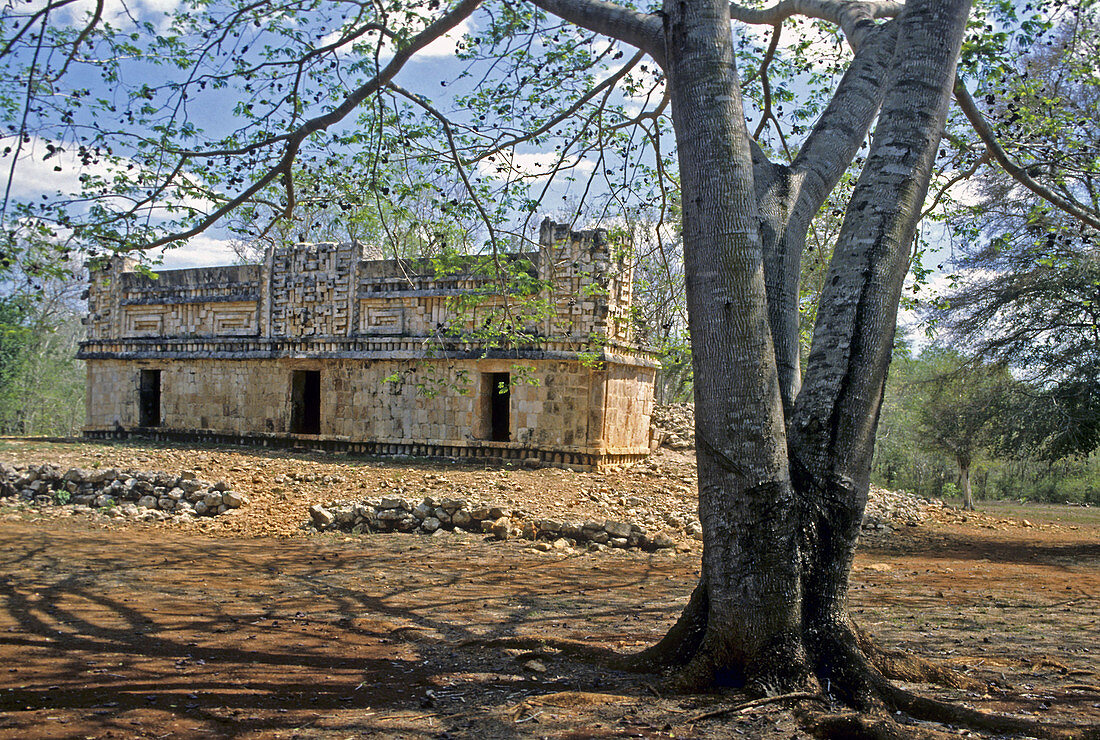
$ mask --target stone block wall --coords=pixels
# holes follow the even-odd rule
[[[250,336],[258,333],[260,273],[259,265],[246,265],[166,271],[155,280],[135,271],[136,264],[127,258],[115,258],[93,272],[89,294],[88,340],[104,339],[179,336]]]
[[[142,370],[160,370],[160,423],[155,432],[163,436],[185,437],[190,433],[212,432],[230,437],[277,438],[308,441],[314,438],[348,442],[368,440],[379,445],[419,444],[450,448],[475,447],[522,452],[511,457],[552,460],[554,451],[598,458],[611,456],[635,459],[648,454],[648,431],[651,400],[627,398],[628,388],[644,394],[646,371],[634,382],[626,368],[590,369],[580,363],[560,360],[468,360],[450,361],[299,359],[231,360],[206,359],[174,360],[101,360],[88,363],[88,430],[104,433],[140,427],[140,380]],[[292,433],[293,372],[303,370],[319,372],[319,435]],[[487,394],[495,392],[486,381],[507,372],[514,381],[510,390],[507,441],[491,440]]]
[[[531,336],[587,342],[631,344],[633,337],[629,318],[633,275],[629,255],[610,242],[603,230],[576,232],[547,220],[542,227],[538,252],[462,258],[439,273],[436,262],[428,260],[363,260],[361,244],[303,244],[269,250],[263,264],[161,271],[155,278],[136,271],[135,261],[116,257],[93,270],[89,294],[88,341],[135,338],[220,337],[309,338],[363,336],[457,337],[507,316]],[[537,278],[543,287],[538,294],[504,296],[498,266]]]
[[[545,220],[541,226],[538,265],[539,278],[548,286],[548,298],[553,311],[544,328],[546,335],[589,337],[598,341],[629,343],[633,341],[632,323],[629,316],[632,300],[633,272],[631,257],[621,245],[611,243],[605,231],[574,232],[566,225]]]
[[[604,440],[607,452],[614,454],[634,449],[641,439],[648,439],[654,403],[653,390],[656,371],[654,367],[640,368],[608,362],[605,374],[606,388],[603,405]]]
[[[357,244],[339,244],[323,243],[294,246],[270,250],[265,259],[265,271],[270,288],[266,309],[269,315],[266,335],[299,337],[322,336],[344,336],[354,333],[357,328],[355,319],[356,277],[361,258],[361,247]]]

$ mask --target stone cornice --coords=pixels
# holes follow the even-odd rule
[[[549,339],[512,348],[496,348],[480,342],[405,336],[362,336],[342,337],[324,336],[307,338],[207,337],[102,339],[83,341],[77,358],[87,360],[155,360],[208,359],[231,360],[295,359],[406,360],[454,359],[459,360],[484,359],[553,360],[584,361],[588,363],[604,362],[656,368],[659,364],[655,353],[625,344],[610,343],[594,348],[589,344],[567,339]]]

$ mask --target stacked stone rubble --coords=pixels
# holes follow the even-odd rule
[[[694,449],[695,445],[694,418],[694,403],[675,403],[666,405],[655,405],[652,414],[653,437],[663,446],[673,449],[681,450]]]
[[[872,485],[862,524],[864,534],[884,532],[903,527],[916,527],[926,520],[949,508],[944,502],[934,499],[926,499],[904,491],[893,491]]]
[[[557,542],[563,540],[569,547],[587,546],[594,550],[607,548],[655,550],[673,547],[674,542],[665,533],[650,533],[638,525],[614,521],[591,521],[572,523],[549,519],[533,519],[523,512],[495,505],[469,502],[463,499],[425,497],[417,503],[401,497],[384,497],[355,503],[337,502],[324,506],[319,504],[311,507],[309,526],[319,530],[341,530],[356,534],[394,532],[433,534],[446,531],[461,531],[484,534],[499,540],[514,538]]]
[[[168,516],[215,516],[248,504],[248,497],[232,490],[226,481],[211,482],[200,480],[191,472],[173,474],[162,471],[145,471],[108,469],[90,470],[75,468],[65,470],[51,464],[16,466],[0,463],[0,497],[39,506],[70,505],[95,509],[118,510],[121,514],[134,516],[146,512],[158,512]]]

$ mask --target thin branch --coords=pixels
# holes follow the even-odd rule
[[[80,48],[90,35],[102,19],[105,4],[105,0],[97,0],[95,9],[92,17],[74,41],[67,57],[61,68],[53,77],[55,81],[60,80],[65,74],[70,64],[76,57]]]
[[[411,39],[407,46],[396,51],[393,58],[378,74],[349,94],[341,104],[326,114],[310,119],[293,131],[283,136],[287,143],[282,159],[247,189],[227,202],[190,229],[156,239],[141,248],[148,249],[189,238],[203,232],[231,211],[238,207],[281,175],[292,173],[292,166],[302,143],[312,134],[325,129],[342,120],[368,97],[383,88],[402,68],[413,55],[449,31],[456,27],[480,5],[481,0],[462,0],[454,9],[439,18]]]
[[[771,112],[772,99],[770,82],[767,72],[776,51],[782,31],[782,23],[774,25],[770,42],[760,66],[758,74],[760,78],[764,96],[764,105],[760,122],[752,138],[758,140],[765,127]]]
[[[238,70],[216,75],[206,75],[200,79],[207,81],[219,81],[242,77],[246,78],[268,68],[293,67],[303,68],[308,62],[320,56],[330,53],[372,31],[377,31],[380,35],[392,39],[396,36],[385,24],[375,23],[366,23],[352,30],[346,31],[340,38],[325,46],[313,48],[301,56],[295,59],[279,61],[265,61],[246,69]]]
[[[868,32],[875,29],[874,19],[895,17],[901,13],[905,3],[887,1],[881,2],[869,2],[858,0],[782,0],[777,5],[761,9],[750,8],[734,3],[729,4],[731,19],[755,25],[777,25],[795,15],[800,15],[825,20],[840,26],[853,50],[859,47]]]
[[[450,121],[437,109],[421,97],[414,94],[390,81],[386,87],[422,108],[437,120],[443,128],[454,164],[466,190],[473,202],[488,232],[491,246],[491,256],[496,269],[496,277],[504,297],[503,308],[505,318],[514,328],[517,320],[508,297],[509,291],[504,276],[506,272],[500,260],[499,239],[492,218],[485,208],[477,192],[470,181],[457,147]]]
[[[70,4],[78,0],[61,0],[58,2],[50,2],[31,16],[23,27],[11,38],[0,52],[0,57],[8,55],[17,41],[41,18],[47,17],[53,10]]]
[[[978,108],[962,81],[956,78],[954,89],[955,99],[994,160],[1014,179],[1026,188],[1056,207],[1095,229],[1100,230],[1100,214],[1091,213],[1089,209],[1074,201],[1061,196],[1036,181],[1019,165],[1011,160],[997,139],[996,135]]]
[[[387,82],[386,87],[422,108],[440,123],[446,136],[452,159],[465,188],[473,201],[485,224],[490,234],[490,240],[493,244],[495,254],[496,236],[492,220],[481,202],[475,189],[470,181],[453,135],[453,129],[449,120],[437,109],[421,97],[410,92],[392,82]]]
[[[808,692],[793,692],[772,696],[768,696],[738,704],[733,706],[706,712],[688,718],[684,723],[693,724],[704,719],[708,719],[756,708],[777,702],[811,700],[816,700],[820,701],[824,699],[823,694]]]
[[[952,178],[939,189],[931,204],[927,207],[921,215],[921,219],[923,219],[932,213],[942,198],[950,188],[956,184],[973,176],[982,165],[990,161],[991,156],[987,151],[974,162],[972,166]],[[913,248],[916,249],[916,243]]]
[[[42,18],[42,24],[28,73],[27,84],[24,104],[20,126],[18,132],[18,140],[15,148],[0,210],[0,225],[6,224],[6,217],[17,164],[21,154],[23,143],[27,135],[27,123],[34,98],[34,78],[48,25],[49,15],[52,5],[47,7]]]
[[[593,99],[602,91],[617,84],[626,74],[644,58],[645,52],[640,50],[617,72],[585,94],[572,105],[549,120],[537,129],[523,135],[515,137],[490,149],[471,160],[467,160],[467,163],[479,161],[537,137],[548,131],[561,122],[575,113],[585,104]]]

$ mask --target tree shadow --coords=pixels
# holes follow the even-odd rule
[[[1100,565],[1100,542],[1039,542],[1034,539],[1005,537],[1003,531],[993,535],[979,528],[964,532],[946,532],[939,530],[931,537],[926,535],[912,536],[901,543],[891,540],[876,541],[872,540],[860,544],[860,551],[867,553],[887,554],[902,552],[907,555],[919,554],[931,558],[950,560],[985,560],[1006,564],[1044,565],[1058,567],[1081,565],[1092,567]]]
[[[510,721],[505,709],[533,694],[575,690],[638,693],[638,677],[557,657],[553,650],[537,652],[488,647],[485,642],[507,637],[548,635],[627,650],[654,641],[676,615],[692,582],[671,558],[634,556],[551,559],[516,544],[490,545],[472,537],[369,536],[346,542],[333,537],[278,540],[230,540],[149,530],[100,530],[71,523],[64,529],[15,522],[0,532],[0,665],[16,667],[0,675],[0,731],[24,732],[44,722],[65,722],[75,735],[109,729],[126,734],[136,727],[176,727],[183,733],[203,731],[229,737],[310,726],[392,734],[410,722],[422,728],[428,719],[441,729],[475,721],[479,728]]]

